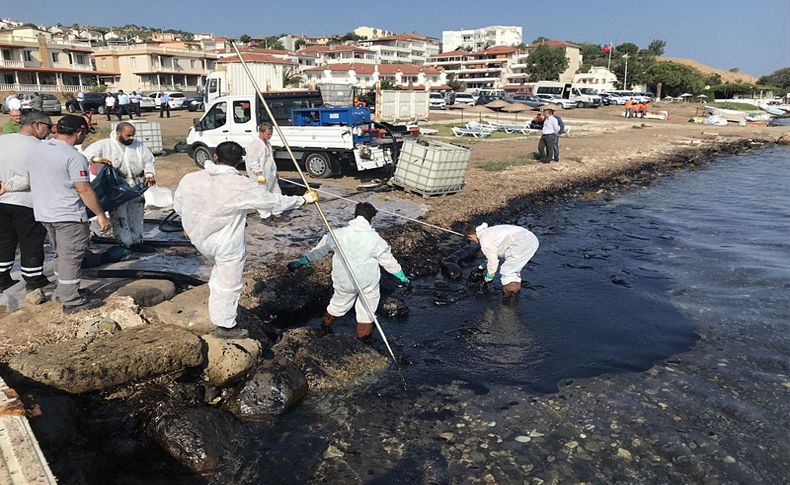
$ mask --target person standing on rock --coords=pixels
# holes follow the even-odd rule
[[[512,296],[518,293],[521,287],[521,272],[524,267],[534,255],[539,246],[539,241],[533,233],[525,228],[514,225],[498,225],[489,227],[486,222],[478,226],[468,225],[464,228],[464,233],[469,241],[480,244],[481,250],[486,258],[486,263],[480,265],[480,269],[484,271],[484,278],[486,283],[492,282],[498,269],[500,270],[503,293],[507,296]],[[505,258],[500,269],[499,258]]]
[[[143,183],[147,187],[155,186],[155,158],[151,151],[140,141],[135,139],[136,131],[134,125],[128,122],[120,122],[109,138],[95,142],[83,149],[83,153],[91,162],[109,165],[117,169],[131,188]],[[138,197],[123,204],[110,212],[114,236],[123,246],[138,252],[151,252],[151,249],[143,244],[144,218],[144,202],[142,197]]]
[[[264,122],[258,128],[258,134],[246,148],[246,155],[245,159],[248,177],[255,181],[263,188],[267,191],[274,194],[282,194],[278,181],[276,164],[274,159],[272,146],[270,142],[273,132],[273,126],[269,123]],[[276,219],[282,219],[282,213],[271,213],[267,211],[259,211],[259,214],[262,219],[266,219],[272,216]]]
[[[94,308],[101,305],[102,301],[88,299],[79,293],[82,263],[90,238],[90,232],[86,207],[93,212],[102,231],[109,230],[110,224],[89,181],[88,161],[75,147],[83,142],[90,129],[86,119],[75,115],[65,115],[58,121],[55,138],[42,142],[30,160],[28,168],[34,213],[37,221],[41,222],[48,232],[56,257],[54,267],[58,283],[53,296],[62,303],[65,315],[83,309]]]
[[[21,274],[26,283],[26,290],[31,291],[49,284],[48,279],[43,275],[44,253],[43,246],[47,231],[35,218],[28,171],[30,161],[43,140],[49,136],[51,124],[50,117],[40,112],[28,112],[21,121],[20,131],[17,133],[0,136],[0,192],[0,292],[5,290],[16,283],[10,275],[14,262],[17,245],[20,251]]]
[[[318,194],[311,190],[303,196],[285,196],[267,192],[256,182],[240,174],[235,167],[242,162],[243,148],[234,142],[223,142],[218,145],[213,157],[214,161],[207,161],[203,170],[184,175],[174,195],[174,209],[181,217],[184,230],[192,243],[201,253],[214,262],[209,282],[208,310],[211,321],[216,327],[214,335],[220,338],[245,338],[249,332],[236,328],[237,309],[242,287],[242,275],[246,256],[245,235],[246,216],[250,210],[283,211],[299,207],[305,203],[315,203],[318,199]]]
[[[410,283],[397,260],[392,255],[390,246],[372,227],[370,223],[377,212],[371,203],[364,202],[356,205],[354,217],[347,226],[334,231],[336,236],[345,253],[362,292],[373,311],[378,307],[380,296],[380,265],[404,284]],[[342,258],[338,255],[333,239],[327,234],[321,239],[316,247],[300,258],[289,263],[288,268],[292,271],[319,259],[331,251],[335,252],[332,262],[332,277],[334,293],[322,319],[320,331],[323,335],[331,333],[331,326],[337,318],[346,314],[354,306],[356,313],[356,337],[366,343],[371,342],[373,329],[373,316],[367,312],[359,297],[357,289]]]
[[[554,116],[554,111],[548,108],[543,110],[544,120],[542,127],[542,135],[539,141],[538,148],[540,159],[543,163],[548,163],[555,159],[554,147],[557,143],[558,145],[557,138],[560,132],[560,128],[559,124]]]

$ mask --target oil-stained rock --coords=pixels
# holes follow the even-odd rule
[[[243,339],[229,339],[217,338],[208,334],[201,337],[206,345],[206,366],[202,374],[202,378],[213,386],[225,386],[233,383],[248,373],[256,365],[261,352],[261,345],[259,341],[247,338]]]
[[[298,403],[307,394],[308,386],[304,374],[292,363],[284,358],[264,361],[258,368],[253,376],[240,387],[236,393],[225,402],[223,408],[243,420],[266,421],[284,413]]]
[[[115,294],[121,296],[128,296],[134,299],[135,303],[143,307],[150,307],[161,303],[172,298],[176,295],[176,287],[174,283],[168,280],[141,279],[129,282],[117,290]]]

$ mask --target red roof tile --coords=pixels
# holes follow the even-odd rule
[[[309,53],[316,52],[314,53],[329,52],[345,52],[349,51],[360,52],[366,52],[373,53],[373,51],[359,47],[355,46],[345,45],[311,45],[304,48],[296,52],[305,53]]]
[[[297,65],[297,62],[279,57],[276,57],[272,55],[254,52],[241,52],[245,62],[253,62],[277,64]],[[240,62],[238,55],[234,55],[229,57],[216,60],[219,63],[235,63]]]
[[[378,72],[383,75],[393,75],[398,72],[407,75],[414,75],[422,72],[428,75],[437,75],[441,73],[438,69],[431,67],[406,64],[381,64],[377,65],[373,64],[357,63],[353,64],[341,63],[336,63],[323,66],[313,67],[304,70],[307,72],[319,72],[327,70],[334,72],[341,72],[353,69],[358,74],[372,74],[378,65]]]

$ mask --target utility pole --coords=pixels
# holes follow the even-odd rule
[[[627,72],[628,66],[628,54],[626,54],[621,57],[625,59],[624,79],[623,84],[623,90],[627,90],[627,78],[628,70]]]

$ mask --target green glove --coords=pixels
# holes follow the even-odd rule
[[[303,256],[295,260],[291,261],[287,264],[287,267],[289,271],[295,271],[296,269],[300,267],[309,265],[310,263],[309,259],[305,256]]]
[[[484,278],[486,283],[489,283],[493,281],[494,277],[494,275],[490,274],[486,271]]]
[[[398,273],[394,274],[394,275],[400,282],[405,284],[409,284],[409,280],[405,275],[403,271],[399,271]]]
[[[478,269],[485,271],[486,271],[487,267],[485,261],[478,266]]]

